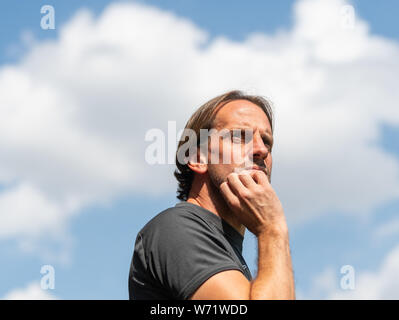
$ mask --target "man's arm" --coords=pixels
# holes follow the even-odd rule
[[[293,274],[289,245],[288,233],[282,234],[277,232],[269,234],[265,233],[258,236],[258,275],[251,285],[250,300],[270,299],[295,299],[295,294]]]
[[[232,174],[228,176],[228,182],[221,185],[221,192],[234,213],[249,230],[256,235],[258,242],[258,274],[253,281],[249,282],[239,270],[232,270],[221,272],[213,276],[200,286],[190,299],[248,299],[252,300],[275,299],[295,299],[294,281],[289,246],[288,230],[281,204],[270,185],[264,172],[257,171],[247,175]]]

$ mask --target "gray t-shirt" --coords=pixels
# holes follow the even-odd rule
[[[241,271],[250,282],[252,278],[250,271],[242,255],[243,236],[229,224],[213,213],[197,205],[186,202],[181,202],[172,207],[164,210],[147,223],[137,235],[129,276],[129,299],[155,300],[162,299],[188,299],[197,289],[203,283],[212,276],[222,271],[235,269]]]

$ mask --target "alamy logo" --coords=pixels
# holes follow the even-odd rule
[[[44,14],[41,19],[40,25],[43,30],[50,30],[48,29],[54,30],[55,28],[55,11],[53,6],[49,5],[45,5],[41,7],[41,13]]]
[[[45,290],[52,289],[52,290],[55,289],[55,270],[53,266],[49,265],[43,265],[41,268],[40,273],[43,275],[40,283],[41,289]]]

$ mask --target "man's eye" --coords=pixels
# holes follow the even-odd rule
[[[269,151],[270,153],[272,151],[272,147],[270,143],[271,142],[265,141],[264,143],[266,147]]]
[[[271,143],[269,139],[265,138],[263,139],[262,139],[265,146],[268,146],[266,147],[271,148]]]

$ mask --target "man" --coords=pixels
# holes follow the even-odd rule
[[[270,184],[272,167],[273,123],[272,109],[263,97],[246,95],[239,91],[231,91],[211,100],[198,109],[188,122],[185,128],[199,138],[203,129],[213,131],[205,142],[191,139],[189,135],[180,141],[176,155],[177,168],[175,175],[179,183],[178,196],[181,202],[157,215],[137,235],[129,277],[129,297],[133,299],[295,299],[294,281],[290,253],[288,231],[282,206]],[[258,247],[258,266],[257,275],[254,280],[242,256],[242,245],[245,227],[257,237]],[[182,152],[186,156],[187,144],[196,151],[182,162]]]

